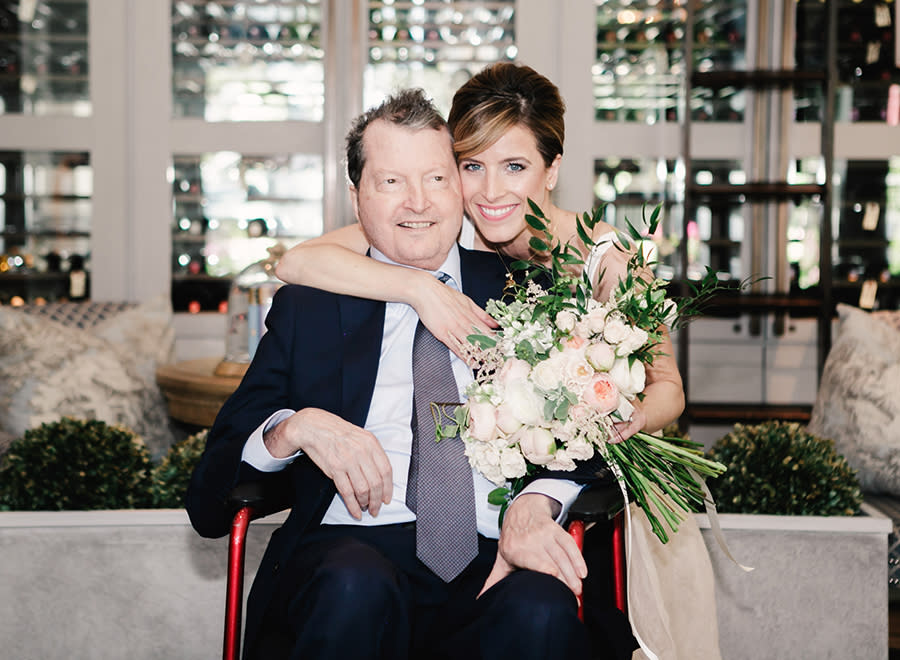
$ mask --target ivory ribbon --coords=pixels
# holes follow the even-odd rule
[[[628,495],[623,474],[618,464],[610,455],[604,443],[601,450],[608,465],[616,478],[624,499],[626,536],[626,583],[627,597],[630,602],[630,592],[632,564],[631,558],[632,534],[632,527]],[[659,660],[658,656],[653,652],[642,638],[632,617],[634,609],[629,602],[628,611],[628,618],[632,631],[641,649],[646,656],[648,660]]]
[[[626,572],[627,598],[631,600],[631,579],[632,563],[631,559],[632,545],[632,524],[627,489],[621,468],[609,453],[605,445],[601,445],[601,452],[617,480],[618,484],[623,495],[626,527]],[[713,535],[721,549],[731,561],[745,572],[754,571],[754,567],[746,566],[737,561],[730,550],[721,528],[713,497],[707,486],[705,479],[701,478],[694,470],[688,468],[689,472],[700,484],[704,494],[704,504]],[[628,616],[634,636],[647,660],[659,660],[658,656],[650,649],[648,645],[641,637],[633,617],[634,610],[629,601]]]

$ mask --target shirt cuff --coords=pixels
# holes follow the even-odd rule
[[[274,413],[261,424],[250,436],[244,446],[242,453],[242,460],[262,472],[277,472],[282,470],[292,463],[296,458],[302,455],[301,451],[285,458],[279,458],[273,457],[265,446],[263,438],[264,434],[294,414],[293,410],[283,409]]]
[[[519,494],[517,497],[528,493],[540,493],[555,500],[561,504],[561,509],[559,514],[556,518],[557,523],[562,524],[565,520],[569,509],[584,488],[584,484],[580,484],[570,480],[554,479],[537,479],[528,484]]]

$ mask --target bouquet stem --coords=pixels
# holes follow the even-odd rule
[[[722,464],[704,457],[698,444],[686,442],[677,438],[664,438],[640,432],[622,442],[606,444],[604,453],[608,461],[615,464],[615,471],[639,506],[644,509],[655,535],[664,543],[668,542],[668,534],[656,514],[661,517],[672,532],[676,532],[686,513],[693,513],[704,501],[704,490],[692,473],[691,469],[699,475],[715,477],[724,472],[726,467]]]

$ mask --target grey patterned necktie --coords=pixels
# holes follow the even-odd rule
[[[407,488],[406,505],[417,515],[416,536],[417,557],[445,582],[449,582],[462,572],[477,554],[478,544],[472,471],[464,452],[464,444],[458,436],[436,442],[435,423],[431,403],[447,403],[459,401],[459,394],[451,367],[449,350],[441,343],[419,322],[416,329],[413,350],[413,414],[412,419],[413,443]],[[442,406],[451,416],[456,406]]]

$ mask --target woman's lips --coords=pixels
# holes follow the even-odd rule
[[[498,206],[489,206],[478,204],[477,206],[481,215],[488,220],[500,220],[504,219],[513,213],[517,207],[517,204]]]

